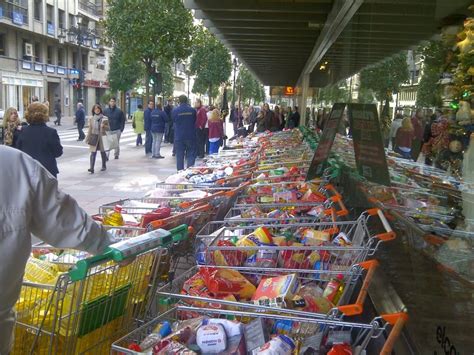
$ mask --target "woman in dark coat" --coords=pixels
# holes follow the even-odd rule
[[[21,133],[18,138],[16,143],[16,147],[39,162],[56,178],[59,171],[57,165],[56,158],[60,157],[63,153],[63,148],[56,130],[47,126],[46,123],[49,119],[49,111],[47,106],[38,102],[33,102],[28,108],[25,117],[29,125],[23,128]]]

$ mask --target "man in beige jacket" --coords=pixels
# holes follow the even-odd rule
[[[24,153],[9,147],[0,146],[0,355],[7,355],[11,348],[13,338],[12,334],[15,321],[15,314],[13,308],[19,296],[26,263],[31,251],[32,235],[55,247],[66,248],[74,248],[96,254],[101,252],[114,241],[101,226],[94,222],[78,205],[72,197],[59,191],[57,180],[40,164]]]

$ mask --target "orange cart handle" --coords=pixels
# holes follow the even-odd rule
[[[177,215],[172,216],[162,219],[153,221],[148,224],[154,229],[161,228],[163,228],[163,226],[167,225],[172,222],[177,221],[183,218],[194,214],[200,212],[205,212],[209,211],[212,207],[211,205],[207,204],[200,206],[185,212],[175,214]]]
[[[339,217],[346,216],[350,213],[349,212],[342,200],[342,198],[339,194],[339,196],[335,195],[337,196],[333,196],[329,199],[333,202],[337,203],[338,207],[339,205],[339,210],[336,210],[336,215]],[[323,212],[327,215],[329,215],[333,213],[333,208],[331,208],[326,210]]]
[[[247,173],[249,174],[246,174],[235,176],[230,177],[221,179],[216,181],[217,186],[218,185],[222,185],[228,182],[239,179],[251,178],[252,174],[251,173]]]
[[[371,216],[377,216],[379,217],[386,232],[384,233],[377,234],[375,237],[383,241],[388,241],[393,240],[396,238],[396,234],[392,229],[384,214],[382,210],[377,208],[373,208],[373,209],[366,210],[370,217]]]
[[[185,209],[189,208],[195,205],[206,203],[211,200],[218,197],[223,196],[224,196],[226,192],[224,191],[220,191],[202,198],[194,200],[195,201],[185,201],[180,203],[178,207]]]
[[[380,353],[382,355],[388,355],[392,354],[392,350],[397,340],[401,333],[404,326],[409,318],[406,312],[397,313],[385,315],[381,316],[384,320],[393,326],[393,327]]]
[[[335,188],[332,184],[327,184],[323,187],[328,191],[329,191],[334,195],[332,196],[337,196],[342,197],[342,196]]]
[[[367,271],[367,272],[360,290],[359,294],[355,303],[349,305],[339,306],[338,308],[344,315],[349,316],[358,315],[362,313],[365,300],[367,296],[368,292],[368,288],[370,284],[376,270],[380,263],[374,259],[372,260],[368,260],[364,262],[357,264],[361,267]]]

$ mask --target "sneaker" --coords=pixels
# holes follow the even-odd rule
[[[115,159],[118,160],[119,158],[119,156],[115,156]]]
[[[165,157],[160,155],[156,158],[160,159],[164,159]]]

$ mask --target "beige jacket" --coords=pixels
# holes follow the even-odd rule
[[[97,224],[80,208],[72,197],[59,191],[57,180],[50,175],[40,164],[27,155],[15,149],[0,145],[0,310],[0,354],[5,355],[9,353],[12,340],[12,332],[15,320],[13,308],[20,292],[25,266],[31,251],[32,234],[51,245],[63,248],[74,248],[92,253],[99,253],[114,241],[102,227]]]

